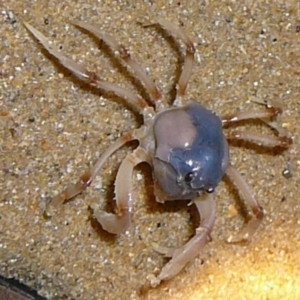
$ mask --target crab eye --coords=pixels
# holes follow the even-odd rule
[[[192,180],[194,176],[194,172],[188,172],[185,176],[184,178],[185,182],[189,184]]]
[[[206,191],[208,193],[213,193],[214,191],[214,187],[211,186],[207,188]]]

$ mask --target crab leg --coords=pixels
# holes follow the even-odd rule
[[[145,107],[149,107],[148,106],[147,102],[139,96],[134,93],[119,86],[115,84],[105,81],[101,80],[99,76],[95,73],[87,70],[83,65],[76,62],[68,57],[62,52],[57,49],[54,45],[50,43],[46,37],[40,32],[28,23],[24,22],[24,24],[26,27],[45,48],[49,53],[59,60],[60,63],[66,68],[72,72],[81,79],[85,80],[91,84],[91,85],[101,89],[108,92],[112,92],[117,95],[124,98],[140,112],[142,113]]]
[[[109,232],[114,234],[118,234],[122,233],[126,231],[130,225],[131,221],[131,214],[133,202],[132,187],[132,176],[133,170],[135,166],[142,162],[149,161],[147,153],[141,148],[137,148],[133,153],[128,154],[122,163],[119,169],[117,174],[115,186],[116,202],[116,214],[99,211],[95,212],[94,215],[105,230]]]
[[[100,30],[95,26],[87,23],[74,21],[72,23],[77,26],[86,30],[105,42],[113,51],[118,53],[120,58],[127,63],[135,73],[136,78],[140,80],[145,86],[151,97],[152,102],[154,105],[156,101],[160,100],[161,95],[158,89],[155,85],[153,81],[145,71],[136,61],[132,59],[130,54],[128,50],[122,45],[117,42],[114,37]]]
[[[194,62],[194,57],[195,49],[191,40],[186,34],[183,30],[169,21],[158,17],[157,22],[159,24],[173,35],[178,38],[182,40],[186,47],[186,54],[184,64],[177,86],[177,94],[176,99],[174,104],[178,106],[182,105],[182,97],[184,97],[188,83],[189,80],[192,73],[192,69]]]
[[[258,133],[254,133],[250,131],[247,131],[243,130],[244,131],[236,130],[231,130],[227,132],[226,133],[226,138],[230,140],[233,139],[244,140],[255,143],[261,146],[272,147],[280,147],[287,148],[292,143],[292,139],[290,137],[284,136],[270,136]]]
[[[172,256],[171,260],[164,266],[161,272],[158,277],[159,280],[167,280],[171,278],[181,271],[187,263],[194,259],[200,252],[206,244],[210,239],[210,234],[212,230],[215,220],[215,207],[214,198],[213,194],[209,194],[205,193],[200,197],[192,201],[197,206],[201,219],[200,226],[196,229],[196,233],[194,237],[181,247],[177,249],[171,249],[162,247],[157,249],[159,252],[163,252],[167,256]]]
[[[62,204],[67,200],[72,198],[83,191],[86,187],[90,185],[92,181],[108,158],[110,156],[127,142],[137,139],[136,132],[137,134],[137,130],[132,130],[134,131],[126,133],[111,145],[101,156],[93,167],[81,176],[79,181],[76,184],[72,185],[59,194],[52,198],[51,202],[47,205],[52,205],[57,206],[58,204]]]
[[[232,237],[232,236],[228,238],[228,242],[233,243],[240,242],[251,241],[252,236],[254,235],[262,221],[264,215],[264,211],[259,205],[249,187],[244,180],[241,175],[233,165],[229,165],[226,171],[227,175],[234,185],[235,184],[242,196],[246,201],[250,207],[253,214],[252,218],[237,236]]]
[[[235,114],[228,115],[222,118],[222,123],[225,125],[244,120],[255,119],[259,119],[264,122],[272,128],[278,132],[278,136],[268,136],[263,134],[255,133],[249,131],[231,130],[227,131],[226,135],[227,139],[235,139],[244,140],[256,143],[259,145],[269,147],[281,147],[286,148],[292,143],[292,139],[289,137],[287,135],[283,128],[282,128],[274,122],[269,121],[282,113],[282,109],[279,107],[275,107],[266,107],[265,109],[241,112],[233,113]]]
[[[262,109],[258,110],[254,110],[238,112],[222,117],[222,121],[223,125],[226,125],[234,122],[238,122],[243,120],[254,119],[263,119],[268,118],[270,119],[279,115],[282,113],[282,109],[278,107],[269,107]]]

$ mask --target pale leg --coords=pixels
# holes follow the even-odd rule
[[[77,26],[86,30],[92,33],[97,37],[105,42],[113,51],[118,53],[121,59],[129,65],[134,72],[137,79],[138,79],[143,83],[151,97],[151,100],[153,104],[161,98],[161,95],[158,89],[155,85],[153,81],[145,71],[136,61],[132,59],[130,54],[128,50],[122,45],[117,42],[114,37],[105,32],[103,32],[93,25],[87,23],[74,21],[72,23]]]
[[[57,49],[53,44],[49,42],[47,38],[40,32],[28,23],[24,22],[24,24],[26,27],[36,38],[45,48],[49,53],[59,60],[60,63],[66,68],[72,72],[81,79],[85,80],[92,85],[103,90],[108,92],[112,92],[117,95],[125,99],[141,113],[142,113],[144,108],[149,107],[146,101],[131,91],[125,89],[113,83],[101,80],[99,76],[95,73],[87,70],[83,65],[76,62],[68,57],[62,52]]]
[[[133,170],[135,166],[142,162],[149,161],[148,155],[146,153],[142,148],[138,148],[132,153],[127,155],[123,161],[119,169],[117,174],[115,186],[116,204],[116,209],[115,214],[106,212],[100,211],[95,212],[94,215],[105,230],[111,233],[115,234],[119,234],[125,232],[128,228],[130,226],[133,201],[132,188],[132,176]]]
[[[183,246],[177,249],[171,249],[162,247],[158,247],[158,251],[163,253],[167,256],[172,256],[171,260],[164,266],[161,272],[158,277],[158,280],[167,280],[171,278],[181,271],[187,263],[194,259],[200,252],[206,244],[206,243],[210,241],[210,234],[212,230],[215,220],[215,207],[214,198],[213,194],[205,194],[200,197],[193,200],[199,212],[201,220],[200,225],[196,230],[195,236]]]
[[[279,107],[268,107],[263,109],[257,110],[252,110],[239,112],[228,115],[222,117],[222,121],[223,125],[225,125],[244,120],[255,119],[263,119],[268,118],[270,119],[275,117],[281,114],[283,110]]]
[[[227,140],[237,139],[235,140],[243,140],[251,142],[256,144],[260,146],[271,147],[279,147],[286,148],[292,144],[292,140],[290,137],[286,136],[271,136],[244,130],[229,130],[225,133]]]
[[[241,242],[247,242],[251,241],[252,236],[254,235],[262,221],[264,215],[264,211],[259,205],[249,187],[244,180],[241,175],[233,165],[229,165],[226,171],[227,175],[232,182],[250,207],[252,212],[253,216],[252,218],[238,235],[229,237],[227,241],[232,243]]]
[[[183,30],[174,24],[167,20],[158,17],[157,21],[160,25],[168,31],[174,36],[182,40],[186,47],[186,54],[184,64],[177,86],[177,94],[174,105],[178,106],[183,105],[182,100],[185,94],[189,79],[192,73],[192,69],[194,62],[194,57],[195,49],[191,40]]]
[[[64,201],[68,200],[81,193],[86,187],[90,185],[92,181],[108,158],[110,156],[127,142],[137,139],[135,133],[138,131],[134,130],[133,132],[126,133],[108,148],[101,156],[93,167],[81,176],[79,181],[76,184],[72,185],[59,194],[53,198],[49,204],[56,206],[64,203]]]
[[[225,116],[222,119],[223,124],[227,125],[244,120],[255,119],[260,119],[278,132],[278,136],[271,136],[263,134],[255,133],[250,131],[230,130],[226,131],[226,138],[229,140],[234,139],[243,140],[255,143],[261,146],[272,147],[278,147],[287,148],[292,142],[292,140],[282,128],[274,122],[270,121],[272,120],[282,113],[282,109],[279,107],[268,107],[258,110],[248,111],[242,112],[238,112],[231,115]]]

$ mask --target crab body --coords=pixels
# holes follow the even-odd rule
[[[197,102],[192,102],[182,107],[169,109],[157,114],[153,127],[154,134],[156,145],[153,161],[153,172],[160,189],[165,193],[165,200],[186,199],[191,199],[204,192],[212,193],[220,181],[224,174],[229,162],[229,158],[227,142],[224,136],[220,118]]]
[[[291,140],[285,132],[272,120],[283,111],[278,107],[267,107],[259,110],[240,112],[220,118],[197,102],[189,102],[185,100],[187,84],[191,75],[195,50],[193,44],[187,35],[178,27],[166,20],[157,18],[152,25],[158,25],[182,41],[186,47],[186,54],[182,71],[177,84],[177,93],[172,107],[167,107],[167,102],[154,83],[145,71],[130,55],[128,50],[117,42],[112,36],[99,30],[96,26],[82,22],[73,22],[74,25],[83,29],[103,40],[131,69],[136,77],[140,79],[150,96],[150,104],[138,95],[115,84],[103,80],[95,73],[87,70],[83,65],[76,62],[68,57],[49,42],[45,36],[29,24],[25,23],[26,27],[55,58],[66,68],[72,71],[75,75],[102,90],[112,92],[122,97],[143,115],[145,123],[141,127],[125,134],[114,142],[101,156],[93,167],[80,177],[79,181],[54,197],[49,204],[53,206],[60,204],[82,192],[92,181],[98,173],[109,156],[126,143],[133,140],[139,140],[139,146],[122,161],[117,174],[115,185],[116,206],[115,213],[109,213],[101,211],[94,211],[94,215],[105,230],[115,234],[123,233],[128,229],[131,223],[131,215],[133,211],[133,201],[132,176],[135,166],[145,161],[152,166],[155,186],[154,190],[157,201],[163,202],[167,200],[191,200],[195,205],[200,215],[200,224],[196,231],[195,236],[184,245],[175,250],[163,247],[156,249],[171,258],[157,277],[157,284],[162,280],[169,279],[181,271],[187,263],[196,257],[209,240],[215,219],[214,191],[224,174],[228,176],[250,207],[252,214],[252,218],[238,236],[229,240],[233,242],[250,240],[263,219],[263,210],[259,205],[250,189],[236,169],[230,164],[227,140],[241,139],[267,147],[277,147],[286,148],[291,144]],[[269,125],[277,132],[277,136],[269,136],[249,131],[230,130],[224,131],[222,125],[228,127],[239,120],[258,119]]]

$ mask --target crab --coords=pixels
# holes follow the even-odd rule
[[[244,140],[266,147],[288,148],[292,141],[286,132],[275,122],[276,117],[282,113],[281,107],[268,105],[260,109],[237,112],[221,118],[198,102],[186,100],[186,91],[194,62],[195,49],[191,40],[183,30],[167,20],[159,18],[147,26],[158,26],[183,42],[186,49],[183,67],[176,88],[176,96],[171,106],[146,72],[131,56],[128,50],[117,42],[113,36],[88,23],[80,22],[71,22],[76,26],[104,41],[134,73],[135,77],[141,81],[151,100],[146,101],[140,96],[115,84],[103,80],[94,72],[89,71],[82,65],[69,58],[55,47],[43,34],[26,22],[26,27],[51,55],[76,76],[101,90],[111,92],[123,98],[143,115],[144,124],[140,127],[124,134],[111,145],[101,156],[93,167],[80,177],[77,183],[70,186],[51,200],[49,205],[57,206],[76,196],[89,186],[108,158],[123,145],[134,140],[139,141],[139,146],[123,160],[118,170],[115,183],[115,214],[102,211],[94,211],[94,216],[105,230],[113,234],[122,234],[130,227],[133,208],[133,197],[132,178],[134,167],[145,161],[151,166],[154,184],[154,194],[158,202],[181,200],[190,200],[196,207],[200,216],[200,224],[192,238],[186,244],[176,249],[160,247],[155,249],[170,258],[157,277],[158,282],[170,279],[181,271],[187,263],[195,258],[209,241],[215,220],[215,210],[214,191],[225,174],[235,186],[250,208],[252,213],[249,221],[237,235],[230,238],[229,242],[250,241],[263,219],[264,213],[251,190],[235,167],[230,162],[227,140]],[[230,129],[230,125],[240,121],[258,119],[272,127],[276,134],[271,136],[253,132]]]

